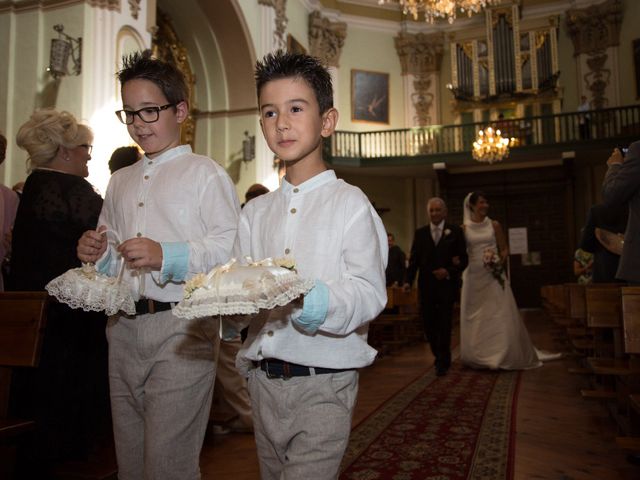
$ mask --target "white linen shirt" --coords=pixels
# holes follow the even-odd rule
[[[336,368],[360,368],[372,363],[377,352],[367,344],[368,323],[380,313],[386,304],[385,270],[388,252],[386,232],[377,213],[361,190],[337,179],[333,170],[328,170],[297,186],[293,186],[284,179],[280,189],[256,198],[247,203],[241,213],[234,253],[239,258],[249,255],[254,259],[289,257],[294,259],[297,272],[301,277],[320,280],[329,287],[329,303],[325,321],[312,336],[292,325],[291,318],[301,313],[295,303],[252,316],[248,337],[238,355],[237,366],[245,373],[252,361],[273,358],[313,367]]]
[[[192,153],[189,144],[174,148],[151,160],[146,155],[139,161],[114,173],[109,182],[98,225],[104,225],[115,233],[120,241],[136,237],[145,237],[158,242],[178,242],[188,256],[184,261],[185,278],[173,280],[164,257],[161,272],[145,269],[141,277],[136,270],[125,269],[123,280],[131,283],[133,298],[140,296],[163,302],[177,302],[183,299],[183,281],[198,273],[207,272],[217,265],[228,261],[236,234],[238,215],[240,207],[233,183],[224,169],[210,158]],[[102,272],[105,257],[109,262],[108,270],[111,275],[117,274],[120,258],[115,250],[114,235],[107,232],[110,247],[98,263]],[[168,280],[160,282],[161,277],[169,276]]]

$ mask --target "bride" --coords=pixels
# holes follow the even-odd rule
[[[461,297],[460,331],[461,339],[461,360],[464,365],[476,368],[503,369],[510,370],[536,368],[542,364],[541,360],[548,360],[559,357],[559,354],[547,354],[535,349],[522,320],[503,267],[506,263],[508,256],[508,247],[501,225],[487,216],[489,204],[485,195],[480,192],[471,192],[464,200],[464,227],[469,263],[462,276],[463,282]]]

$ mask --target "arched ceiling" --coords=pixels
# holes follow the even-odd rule
[[[256,60],[256,56],[248,29],[236,0],[197,0],[213,31],[219,46],[219,50],[224,66],[227,81],[229,110],[238,110],[257,107],[254,82],[254,67]]]

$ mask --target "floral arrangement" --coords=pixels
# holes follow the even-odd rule
[[[199,273],[186,282],[184,286],[184,298],[189,299],[194,291],[205,286],[207,279],[207,274]]]
[[[500,257],[495,249],[491,248],[487,248],[484,252],[483,257],[483,262],[484,266],[500,284],[504,290],[506,276],[505,271],[504,265]]]

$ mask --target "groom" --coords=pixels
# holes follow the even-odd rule
[[[460,282],[460,274],[466,268],[468,261],[464,236],[461,227],[446,222],[447,209],[444,201],[436,196],[427,202],[427,212],[431,223],[416,230],[413,242],[404,287],[405,291],[409,289],[418,270],[418,287],[424,328],[435,359],[436,375],[441,376],[446,375],[451,363],[451,351],[450,344],[453,308]]]

